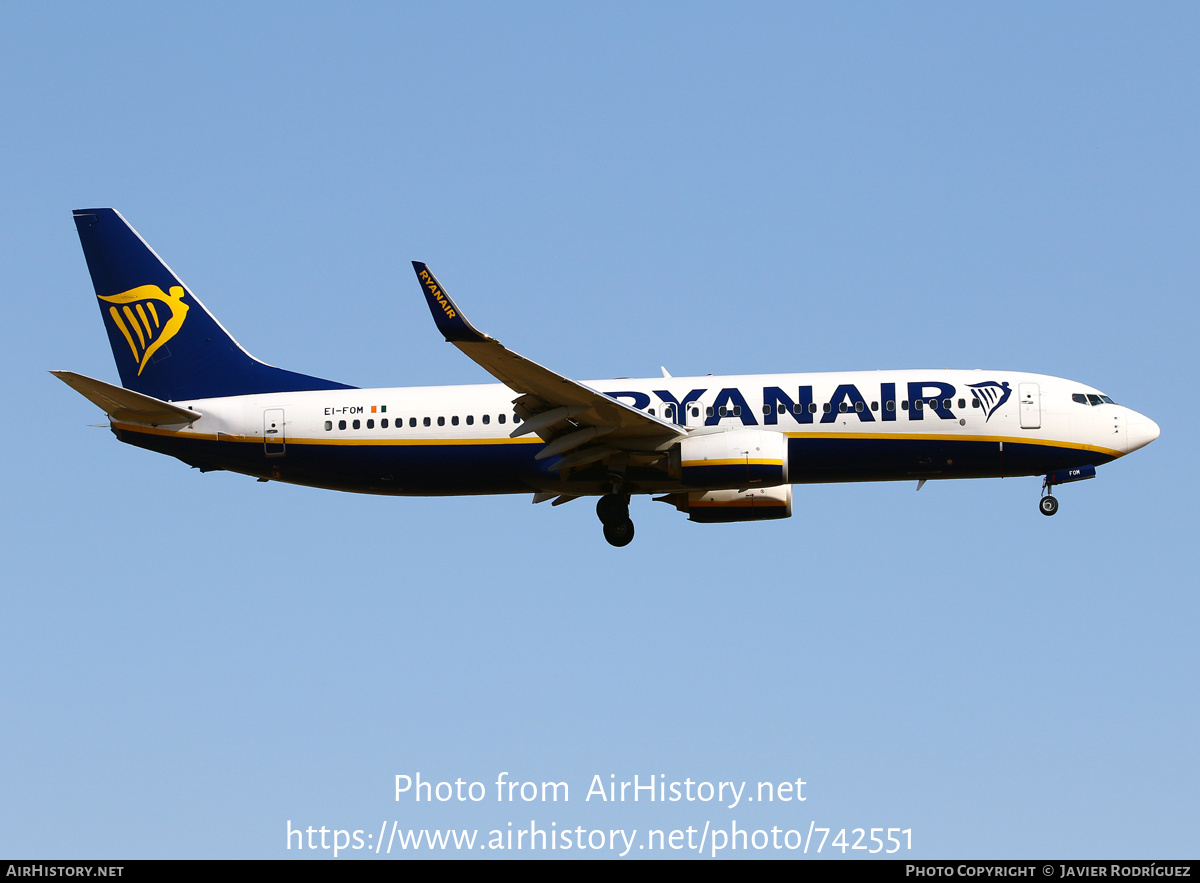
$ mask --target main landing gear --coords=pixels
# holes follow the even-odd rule
[[[604,536],[611,545],[621,547],[628,545],[634,537],[634,525],[629,516],[629,495],[620,493],[609,493],[600,498],[596,506],[597,515],[602,523]]]

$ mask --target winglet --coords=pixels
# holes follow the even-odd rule
[[[428,305],[438,328],[448,342],[468,342],[489,340],[488,336],[481,333],[468,322],[443,288],[424,263],[413,260],[413,266],[426,297]]]

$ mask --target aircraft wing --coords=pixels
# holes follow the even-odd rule
[[[195,422],[201,418],[201,414],[143,394],[69,371],[51,371],[52,374],[98,406],[112,419],[117,421],[169,426]]]
[[[669,421],[652,416],[533,362],[506,348],[500,342],[476,329],[465,317],[424,263],[412,262],[438,329],[446,339],[506,386],[522,395],[515,403],[525,422],[514,431],[513,436],[535,432],[549,443],[538,458],[581,448],[602,436],[604,445],[620,450],[643,451],[663,450],[676,440],[687,435],[686,430]]]

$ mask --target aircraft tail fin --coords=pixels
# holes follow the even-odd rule
[[[124,388],[167,402],[194,399],[275,392],[353,388],[346,385],[265,365],[244,350],[117,211],[109,208],[75,210],[74,218],[120,377]]]

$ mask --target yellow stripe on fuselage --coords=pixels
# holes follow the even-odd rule
[[[444,438],[416,439],[408,438],[346,439],[286,437],[281,440],[273,440],[261,435],[235,435],[231,433],[205,433],[183,430],[172,430],[142,425],[111,421],[111,425],[116,428],[153,435],[186,438],[192,440],[200,440],[262,444],[265,440],[277,443],[331,446],[391,446],[436,445],[490,445],[545,444],[539,437],[510,439],[505,437],[448,439]]]
[[[781,466],[783,461],[771,459],[755,459],[734,458],[730,459],[718,459],[682,461],[681,466],[685,468],[701,466],[757,465],[776,466]]]
[[[769,501],[761,499],[753,500],[721,501],[688,501],[689,508],[763,508],[768,507],[785,508],[788,504],[784,501]]]
[[[502,445],[525,444],[546,444],[539,437],[513,439],[502,437],[497,438],[468,438],[452,439],[442,438],[422,439],[400,438],[362,439],[298,438],[289,438],[288,443],[332,446],[347,445],[387,446],[436,445]]]

